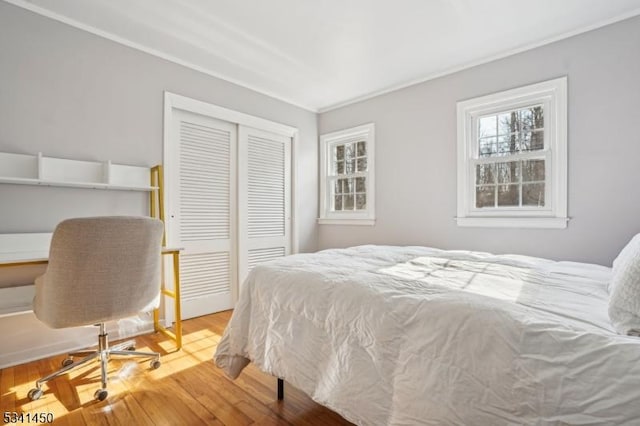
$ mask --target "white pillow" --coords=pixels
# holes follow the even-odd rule
[[[612,266],[612,276],[618,275],[621,265],[624,264],[628,260],[632,258],[633,256],[634,249],[636,249],[637,243],[638,238],[640,238],[640,234],[636,234],[631,240],[621,251],[618,255],[613,261]],[[614,281],[613,280],[608,283],[608,290],[611,295],[614,285]]]
[[[610,293],[608,310],[611,321],[617,332],[621,334],[628,334],[631,332],[640,330],[640,234],[637,234],[623,249],[613,263],[612,277],[609,288]]]

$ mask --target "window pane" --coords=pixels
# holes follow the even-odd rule
[[[366,194],[359,194],[357,195],[356,196],[356,209],[358,210],[362,210],[366,209]]]
[[[476,166],[476,185],[495,184],[495,173],[493,164],[480,164]]]
[[[334,196],[334,211],[341,211],[342,209],[342,200],[343,196],[341,195],[338,195]]]
[[[521,151],[530,151],[531,149],[531,132],[525,132],[519,134],[520,143],[520,147]]]
[[[342,194],[350,192],[349,185],[349,183],[350,179],[345,179],[347,178],[343,179],[342,180]]]
[[[334,161],[332,164],[332,169],[331,174],[334,175],[339,174],[339,170],[340,166],[338,166],[344,162],[341,161]]]
[[[476,208],[489,207],[495,207],[495,186],[476,186]]]
[[[532,133],[531,138],[530,150],[540,150],[544,148],[544,132],[545,131],[541,130],[540,131],[536,131]]]
[[[338,162],[336,165],[336,172],[338,175],[343,174],[345,173],[344,162],[342,161],[338,161]]]
[[[352,160],[346,161],[345,168],[345,170],[346,174],[350,174],[355,173],[356,160],[354,159],[350,159]]]
[[[337,179],[334,183],[334,194],[338,194],[342,193],[342,181],[341,179]]]
[[[530,132],[520,133],[521,141],[522,151],[527,151],[540,150],[544,148],[544,133],[543,129],[538,131]]]
[[[520,192],[519,185],[515,184],[516,185],[498,185],[498,206],[519,206],[519,190]]]
[[[483,137],[493,136],[497,135],[497,124],[495,115],[488,117],[480,118],[478,128],[478,137],[482,138]]]
[[[496,137],[482,138],[479,141],[479,157],[489,157],[502,156],[514,154],[518,152],[517,133],[512,135],[505,135]]]
[[[353,210],[354,206],[354,196],[350,194],[349,195],[345,195],[344,198],[343,210]]]
[[[367,171],[367,159],[365,158],[361,158],[357,160],[357,171],[360,172]]]
[[[542,129],[544,126],[544,111],[541,105],[521,110],[520,112],[521,120],[521,131],[527,131],[533,129]]]
[[[516,161],[512,162],[496,163],[496,171],[497,179],[498,183],[515,183],[519,182],[520,170],[520,161]]]
[[[520,128],[519,130],[524,132],[529,131],[533,129],[541,129],[544,127],[543,106],[536,106],[534,107],[527,108],[519,111],[520,115]]]
[[[517,135],[512,133],[511,135],[501,136],[498,137],[498,150],[497,155],[501,156],[514,154],[518,152]]]
[[[361,157],[362,156],[366,156],[366,142],[362,141],[357,143],[357,156]]]
[[[539,150],[544,148],[543,113],[543,106],[535,106],[479,119],[478,151],[479,157],[496,156],[504,156],[524,151]],[[492,120],[496,120],[496,125],[492,124]],[[497,138],[493,137],[497,132]]]
[[[533,124],[533,113],[532,109],[524,109],[519,111],[519,132],[527,132],[532,130]]]
[[[336,160],[340,161],[344,159],[344,145],[338,145],[335,147],[336,159]]]
[[[347,194],[350,194],[354,192],[354,179],[352,178],[350,179],[344,179],[345,182],[344,183],[343,192]]]
[[[523,206],[532,206],[545,207],[545,183],[535,183],[533,184],[522,184],[523,198]]]
[[[497,137],[490,137],[488,138],[481,138],[479,141],[479,157],[494,156],[497,152]]]
[[[526,160],[522,162],[522,169],[523,181],[545,181],[545,160]]]
[[[518,115],[517,111],[512,111],[514,112],[505,113],[498,115],[498,135],[509,135],[517,132],[518,128]]]
[[[355,156],[354,149],[354,144],[350,143],[346,144],[345,145],[345,158],[347,161],[351,161]]]
[[[356,178],[356,189],[355,187],[356,192],[366,192],[366,182],[364,177],[360,177],[362,178]]]

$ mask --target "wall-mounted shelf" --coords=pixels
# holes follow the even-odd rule
[[[52,186],[116,190],[143,191],[151,191],[158,188],[149,185],[150,179],[150,169],[146,167],[114,164],[109,161],[101,162],[64,159],[44,156],[40,152],[36,155],[5,153],[0,152],[0,183]]]

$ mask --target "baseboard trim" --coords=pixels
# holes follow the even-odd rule
[[[22,364],[41,359],[97,346],[98,332],[97,327],[88,326],[79,328],[69,329],[68,337],[61,339],[56,335],[57,340],[50,342],[47,336],[38,339],[42,344],[35,346],[11,348],[6,346],[0,356],[0,369]],[[144,315],[107,323],[107,330],[111,342],[153,332],[153,319],[148,315]],[[24,316],[33,315],[32,313],[25,313]],[[35,331],[40,335],[43,331]],[[23,331],[28,333],[29,329]]]

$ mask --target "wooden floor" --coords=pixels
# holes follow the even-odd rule
[[[182,351],[175,351],[173,343],[159,333],[137,337],[137,349],[157,351],[162,354],[162,366],[157,370],[149,370],[149,361],[140,359],[112,359],[109,364],[109,397],[103,402],[94,401],[93,394],[100,386],[100,370],[97,362],[74,370],[44,385],[44,397],[31,403],[26,394],[34,385],[35,380],[59,368],[64,355],[49,358],[0,370],[0,415],[6,412],[29,413],[54,413],[54,424],[67,425],[97,424],[102,425],[244,425],[248,424],[265,425],[340,425],[351,424],[334,412],[313,402],[303,393],[286,384],[284,401],[276,401],[276,379],[261,372],[252,365],[248,366],[237,380],[231,381],[212,362],[213,353],[232,312],[228,311],[189,320],[183,322],[184,344]]]

